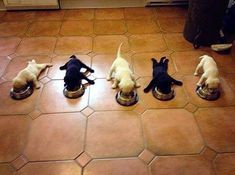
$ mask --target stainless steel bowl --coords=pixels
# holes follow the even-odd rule
[[[126,106],[131,106],[137,103],[139,99],[139,98],[136,91],[132,91],[131,93],[126,94],[121,91],[120,91],[116,94],[116,98],[115,96],[117,102],[121,105]]]
[[[11,87],[10,94],[11,98],[15,99],[16,100],[20,100],[24,99],[28,97],[32,94],[34,90],[32,86],[29,85],[27,86],[22,89],[17,91],[12,88]]]
[[[64,87],[63,93],[65,97],[74,99],[75,98],[81,97],[85,92],[85,86],[83,85],[81,86],[79,86],[81,87],[74,91],[68,91],[65,86],[65,89]]]
[[[198,96],[206,100],[213,101],[211,100],[216,100],[220,97],[220,93],[219,89],[216,89],[212,92],[210,92],[206,87],[200,86],[202,87],[197,88],[196,92]]]
[[[171,90],[171,92],[167,94],[161,93],[163,92],[158,91],[157,86],[156,88],[152,90],[152,93],[154,97],[162,101],[165,101],[170,100],[174,98],[175,94],[174,90]]]

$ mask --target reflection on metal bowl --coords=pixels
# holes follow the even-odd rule
[[[158,91],[157,86],[156,88],[152,90],[152,93],[154,97],[160,100],[165,101],[170,100],[174,98],[175,94],[174,90],[171,90],[171,92],[167,94],[161,93],[163,92]]]
[[[215,89],[214,91],[210,92],[208,89],[208,88],[202,86],[202,87],[197,88],[196,92],[198,96],[202,98],[210,101],[215,100],[216,100],[220,97],[220,93],[219,89]]]
[[[65,89],[64,87],[63,93],[65,97],[74,99],[75,98],[81,97],[85,92],[85,88],[83,84],[82,86],[79,86],[81,87],[76,89],[78,90],[72,91],[68,91],[65,86]]]
[[[116,94],[116,100],[120,105],[127,106],[131,106],[137,103],[139,99],[139,98],[136,91],[132,91],[131,93],[126,94],[120,91]]]
[[[10,94],[11,98],[15,99],[16,100],[20,100],[24,99],[28,97],[32,94],[34,90],[32,86],[31,85],[27,85],[27,86],[19,90],[17,90],[17,91],[12,88],[11,87]]]

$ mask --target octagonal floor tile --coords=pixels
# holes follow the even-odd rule
[[[121,49],[121,53],[125,53],[125,52],[129,51],[128,37],[121,35],[99,35],[101,36],[96,36],[94,39],[93,51],[96,53],[103,54],[109,54],[114,53],[116,54],[119,46],[122,42],[123,44]]]
[[[79,155],[83,150],[85,130],[86,121],[86,117],[79,113],[65,113],[61,114],[52,114],[42,115],[36,119],[34,121],[31,126],[30,130],[27,144],[24,151],[25,156],[31,161],[48,160],[58,160],[73,159]]]
[[[0,78],[2,76],[5,71],[5,70],[8,65],[10,61],[7,57],[0,57]]]
[[[102,34],[106,35],[113,34],[123,34],[127,31],[126,27],[125,22],[124,20],[96,20],[94,24],[94,33],[98,35],[102,35]]]
[[[235,153],[230,153],[232,154],[221,154],[217,156],[215,162],[215,166],[216,174],[219,175],[234,175],[235,173]]]
[[[134,158],[132,159],[120,159],[100,160],[94,160],[87,165],[84,170],[84,175],[111,175],[109,174],[116,175],[147,175],[148,173],[147,165],[146,167],[139,159]]]
[[[94,85],[90,87],[89,106],[93,108],[95,110],[132,110],[135,106],[136,105],[125,107],[126,106],[122,106],[117,103],[115,98],[116,94],[118,91],[117,89],[113,89],[111,88],[112,84],[112,82],[105,79],[96,79],[95,81],[95,85]]]
[[[95,18],[101,20],[113,19],[113,20],[117,19],[115,20],[120,19],[124,19],[124,9],[120,8],[99,8],[101,9],[97,8],[99,9],[95,9]]]
[[[1,136],[0,143],[0,162],[9,162],[13,160],[19,156],[22,152],[25,146],[29,128],[30,126],[30,119],[23,115],[15,115],[13,116],[0,116],[0,138]]]
[[[6,38],[0,38],[0,56],[6,56],[11,54],[14,53],[21,40],[20,38],[16,37],[8,37]]]
[[[75,36],[71,37],[62,37],[58,38],[57,45],[56,43],[55,53],[60,54],[76,54],[74,53],[86,54],[92,51],[92,39],[91,37],[79,36]]]
[[[200,156],[176,156],[172,157],[168,156],[170,157],[160,157],[154,160],[151,165],[151,169],[152,175],[200,175],[198,174],[205,175],[214,175],[213,167],[212,167],[211,163],[202,157]]]
[[[12,87],[12,82],[5,82],[0,84],[0,90],[1,94],[0,99],[1,103],[0,104],[0,115],[17,114],[27,114],[34,110],[38,96],[40,93],[42,88],[40,89],[35,89],[32,95],[29,97],[25,99],[21,100],[13,100],[10,96],[9,94]]]
[[[52,53],[53,52],[56,41],[56,38],[54,37],[34,37],[30,38],[24,38],[21,42],[19,46],[16,51],[17,54],[20,55],[40,55],[47,55]]]
[[[111,67],[116,57],[116,55],[97,55],[92,58],[92,68],[95,70],[94,75],[97,78],[106,78]],[[127,54],[123,54],[123,56],[126,60],[131,66],[131,59],[129,55]]]
[[[64,17],[65,20],[92,20],[94,17],[94,9],[76,9],[74,10],[66,10]]]
[[[59,69],[59,67],[64,65],[65,63],[69,61],[71,55],[61,55],[59,56],[53,57],[52,61],[53,67],[51,68],[50,69],[48,73],[48,77],[50,77],[52,79],[64,79],[64,77],[66,72],[64,69],[63,71]],[[80,60],[88,66],[90,67],[91,65],[91,58],[89,56],[85,55],[76,55],[79,60]],[[82,68],[81,71],[84,71]]]
[[[208,101],[201,98],[197,95],[195,91],[196,89],[196,83],[198,82],[199,78],[200,77],[192,76],[186,76],[183,78],[184,86],[189,97],[190,102],[191,102],[199,107],[203,107],[218,106],[225,106],[234,105],[235,103],[235,95],[232,90],[224,79],[225,78],[220,77],[220,83],[221,81],[220,87],[221,93],[220,98],[214,101]]]
[[[44,87],[40,98],[39,105],[40,111],[42,111],[44,113],[63,112],[81,111],[83,109],[88,105],[88,94],[89,88],[87,88],[83,96],[79,98],[75,99],[70,99],[66,98],[63,94],[64,85],[64,81],[62,80],[56,80],[48,82]]]
[[[167,45],[169,49],[176,51],[182,51],[193,50],[193,45],[191,43],[184,39],[183,34],[181,33],[166,33],[168,34],[164,34],[164,37]]]
[[[153,10],[150,8],[151,9],[147,8],[137,7],[135,8],[125,8],[124,14],[126,19],[145,19],[152,18],[153,14]]]
[[[61,22],[57,21],[36,21],[32,23],[29,28],[27,32],[28,35],[31,36],[57,36],[60,30]]]
[[[97,112],[92,114],[88,119],[87,133],[86,144],[86,151],[90,156],[94,158],[117,157],[124,157],[137,156],[143,149],[143,139],[142,135],[139,115],[133,112],[129,112],[119,111],[121,112],[109,111],[111,112],[105,111],[107,112]]]
[[[162,19],[158,19],[160,27],[161,27],[163,31],[171,33],[169,32],[183,32],[185,23],[185,19],[183,18],[160,18]]]
[[[74,161],[61,161],[57,162],[48,162],[30,163],[28,164],[21,169],[19,170],[17,175],[33,175],[31,174],[38,175],[53,175],[51,174],[57,175],[61,174],[77,175],[81,175],[81,167]]]
[[[235,117],[234,119],[235,107],[230,107],[232,108],[211,108],[199,109],[195,114],[196,118],[205,141],[209,147],[217,151],[218,152],[234,152],[235,150]]]
[[[183,109],[166,109],[162,110],[149,110],[142,114],[142,118],[143,126],[147,144],[147,148],[153,152],[157,155],[192,154],[199,153],[202,149],[204,145],[203,141],[198,128],[196,122],[191,113]]]
[[[178,17],[185,18],[187,14],[187,8],[183,6],[176,7],[172,8],[169,6],[161,6],[163,7],[158,6],[155,10],[156,10],[156,15],[158,19],[165,18],[174,18]]]
[[[175,91],[175,96],[172,100],[166,101],[161,101],[157,99],[154,97],[153,96],[151,91],[147,93],[144,93],[143,89],[149,84],[152,79],[153,78],[147,77],[143,77],[139,79],[138,78],[138,82],[141,86],[138,90],[137,89],[140,100],[139,98],[139,103],[140,103],[145,106],[145,108],[149,109],[154,108],[181,108],[185,106],[188,102],[188,98],[184,90],[184,87],[180,86],[175,86],[173,87]],[[179,80],[183,80],[174,75],[173,77]]]
[[[128,30],[129,33],[132,34],[149,34],[156,33],[161,31],[159,27],[153,20],[149,19],[150,20],[146,19],[148,20],[127,20],[126,22]]]
[[[199,57],[206,54],[204,51],[186,51],[184,52],[174,52],[171,56],[172,59],[176,67],[177,72],[182,75],[193,75],[198,64],[199,64],[200,60],[200,58]]]
[[[26,31],[29,24],[26,22],[4,22],[0,24],[0,35],[1,37],[18,36],[23,35]]]
[[[22,70],[27,67],[28,63],[29,60],[30,62],[33,58],[37,63],[49,63],[51,62],[51,58],[47,56],[30,56],[22,57],[24,56],[20,56],[12,59],[7,67],[7,68],[4,74],[4,78],[7,80],[11,80],[15,77],[16,77],[18,73]],[[47,68],[40,74],[39,79],[40,79],[46,76],[47,72],[48,72],[48,68]],[[50,67],[49,69],[51,69]]]
[[[170,60],[168,66],[168,72],[169,74],[173,74],[175,71],[174,65],[172,61],[169,56],[170,53],[168,52],[157,52],[155,53],[142,53],[134,54],[132,57],[133,65],[135,74],[139,75],[140,76],[152,76],[152,71],[153,71],[152,67],[152,63],[151,58],[156,58],[158,62],[159,60],[160,62],[160,58],[165,56]]]
[[[212,52],[212,55],[218,66],[220,72],[229,73],[235,73],[234,66],[235,68],[235,60],[232,56],[231,54],[219,54],[215,52]]]
[[[51,21],[58,20],[62,20],[64,16],[65,10],[61,10],[61,9],[59,10],[49,10],[37,11],[37,13],[35,15],[36,20],[39,21]]]
[[[143,35],[132,35],[129,37],[129,41],[131,46],[131,50],[135,52],[152,52],[165,51],[167,48],[167,46],[163,38],[162,34],[145,34]]]
[[[6,164],[2,164],[1,166],[0,164],[0,174],[5,175],[15,175],[15,171],[14,170],[11,166]]]
[[[81,20],[83,21],[79,20],[81,21],[65,21],[63,22],[61,27],[60,34],[65,36],[78,35],[89,35],[93,33],[93,21],[89,20],[90,21],[86,20],[88,21]]]

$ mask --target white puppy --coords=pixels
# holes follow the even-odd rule
[[[40,88],[40,84],[37,79],[42,70],[46,68],[47,67],[51,67],[52,65],[51,63],[39,64],[36,63],[35,60],[33,60],[28,62],[28,66],[25,69],[21,70],[13,80],[13,89],[18,90],[16,89],[20,89],[26,86],[28,83],[33,82],[33,84],[36,88]]]
[[[219,86],[220,82],[219,77],[219,73],[216,62],[215,62],[213,58],[207,55],[204,55],[200,57],[201,59],[200,63],[198,64],[194,74],[196,77],[202,70],[203,72],[203,73],[200,79],[197,84],[199,86],[201,86],[205,84],[208,89],[210,90],[217,89]]]
[[[111,67],[108,75],[107,78],[108,81],[111,80],[113,72],[114,74],[114,82],[112,86],[112,88],[117,88],[117,85],[123,93],[129,93],[135,88],[140,87],[140,85],[136,82],[132,71],[131,71],[129,63],[123,58],[121,56],[120,52],[122,44],[123,43],[121,43],[118,49],[117,56],[113,63]]]

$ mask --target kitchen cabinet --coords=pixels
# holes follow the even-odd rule
[[[36,9],[58,9],[59,7],[59,5],[58,0],[39,0],[41,1],[35,0],[3,0],[4,4],[7,10],[8,9],[13,10]]]

